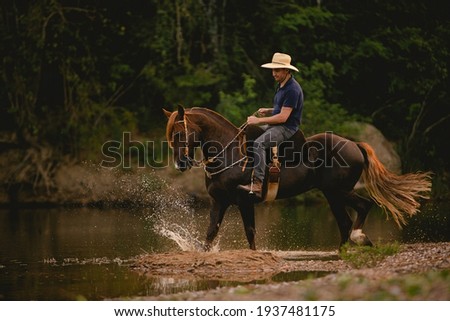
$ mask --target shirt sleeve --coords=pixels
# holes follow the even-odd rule
[[[281,107],[285,107],[294,108],[296,107],[299,96],[299,94],[294,90],[291,90],[287,91],[285,96]]]

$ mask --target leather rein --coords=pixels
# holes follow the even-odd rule
[[[186,114],[183,118],[175,123],[183,123],[185,134],[186,139],[184,149],[184,155],[188,162],[192,164],[193,167],[200,167],[204,170],[207,177],[210,178],[231,168],[245,160],[245,163],[243,167],[242,171],[244,171],[248,160],[248,156],[246,155],[245,144],[246,146],[245,137],[245,133],[242,139],[244,147],[244,154],[240,148],[240,153],[243,157],[229,165],[219,170],[214,172],[210,172],[207,168],[208,165],[216,161],[218,157],[224,153],[228,149],[231,144],[235,142],[241,135],[245,130],[248,125],[248,122],[243,123],[239,128],[238,132],[229,143],[222,148],[222,150],[212,157],[207,159],[204,159],[200,162],[189,156],[188,127]]]

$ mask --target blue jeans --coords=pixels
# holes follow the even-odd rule
[[[253,146],[254,156],[254,176],[261,181],[265,180],[264,179],[266,167],[266,150],[270,147],[277,146],[282,142],[292,137],[299,129],[294,130],[282,125],[278,125],[272,126],[266,125],[261,127],[266,131],[258,137],[254,142]]]

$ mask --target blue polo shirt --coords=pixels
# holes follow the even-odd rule
[[[303,99],[304,97],[302,89],[298,82],[292,76],[281,89],[278,85],[278,87],[274,97],[273,104],[273,115],[279,114],[282,107],[288,107],[293,109],[290,115],[284,125],[285,126],[293,130],[297,130],[301,122],[303,106]]]

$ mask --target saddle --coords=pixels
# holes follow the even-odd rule
[[[278,190],[281,171],[283,167],[295,166],[308,161],[308,144],[302,131],[298,130],[289,140],[284,141],[277,146],[271,146],[266,154],[268,167],[265,177],[266,177],[263,187],[263,201],[271,201],[276,199]],[[253,160],[253,142],[265,131],[258,126],[248,126],[245,131],[245,151],[248,157],[248,159]],[[253,168],[253,162],[250,160],[246,167]]]

